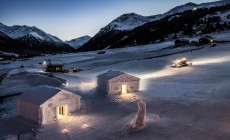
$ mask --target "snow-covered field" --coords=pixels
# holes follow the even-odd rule
[[[63,81],[55,78],[51,78],[43,73],[38,73],[42,71],[42,65],[38,64],[49,58],[56,60],[61,60],[65,63],[64,68],[80,68],[84,70],[78,73],[59,73],[53,74],[57,77],[66,80],[67,84],[66,89],[77,93],[82,96],[82,109],[66,119],[60,120],[52,124],[42,126],[38,126],[22,118],[14,116],[15,108],[15,97],[0,105],[7,107],[5,113],[9,115],[0,121],[0,138],[7,139],[16,139],[18,132],[32,128],[36,129],[38,139],[44,140],[59,139],[87,139],[100,140],[104,139],[108,140],[113,139],[141,139],[174,140],[230,140],[230,73],[230,43],[218,44],[214,47],[206,46],[202,49],[156,58],[153,57],[174,52],[178,52],[193,49],[197,47],[191,46],[174,49],[166,49],[174,43],[166,42],[164,43],[154,44],[143,47],[117,49],[113,50],[106,50],[106,54],[98,54],[94,52],[37,57],[27,61],[13,61],[8,65],[0,66],[0,70],[9,70],[11,75],[5,79],[3,86],[0,87],[2,94],[7,94],[7,92],[27,89],[37,85],[46,84],[53,86],[62,86]],[[98,75],[109,70],[118,70],[126,72],[141,78],[141,84],[139,93],[131,93],[119,96],[121,102],[116,102],[117,96],[113,96],[101,97],[96,95],[98,94],[96,79]],[[138,109],[136,103],[140,99],[146,102],[147,108],[146,125],[142,130],[129,133],[126,138],[124,134],[124,126],[129,123],[134,119]],[[170,68],[169,66],[173,60],[181,57],[186,57],[194,64],[190,67],[178,68]],[[67,133],[63,133],[64,126],[67,130]],[[21,65],[23,65],[24,73],[20,73],[22,70]],[[33,78],[36,74],[39,78]],[[133,99],[134,94],[137,99]],[[87,126],[82,126],[85,122]],[[222,35],[227,38],[227,35]]]

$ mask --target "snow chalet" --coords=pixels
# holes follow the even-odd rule
[[[130,93],[135,92],[139,90],[140,78],[136,77],[126,73],[118,71],[113,71],[111,70],[107,72],[98,76],[97,79],[98,88],[102,90],[108,94],[119,94]]]
[[[42,69],[46,72],[62,72],[62,69],[63,65],[61,61],[52,61],[49,59],[48,61],[44,61],[43,66],[44,64],[44,69]]]
[[[39,86],[20,95],[17,99],[17,115],[26,118],[35,122],[39,124],[46,124],[57,120],[58,119],[66,118],[69,115],[80,108],[80,98],[82,98],[78,95],[65,90],[53,87],[47,86]]]

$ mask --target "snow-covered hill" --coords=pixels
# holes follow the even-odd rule
[[[150,16],[144,16],[133,13],[124,14],[120,16],[101,29],[99,33],[97,34],[100,34],[114,30],[121,30],[119,31],[131,30],[139,26],[141,26],[147,23],[152,21],[161,19],[167,16],[173,15],[174,14],[183,12],[187,10],[191,10],[195,8],[209,8],[211,7],[223,5],[230,4],[230,1],[228,0],[222,0],[224,1],[220,1],[208,3],[197,4],[190,2],[183,5],[178,6],[174,8],[163,14],[156,15]]]
[[[113,48],[119,48],[130,46],[134,46],[146,44],[150,44],[161,40],[162,39],[167,39],[181,37],[188,35],[199,34],[199,35],[208,33],[213,32],[226,30],[230,29],[229,22],[229,10],[230,0],[223,0],[225,1],[220,1],[200,4],[188,3],[174,8],[165,13],[164,14],[146,17],[133,13],[129,14],[125,14],[119,17],[100,30],[93,38],[82,46],[78,51],[85,51],[100,50],[108,47]],[[223,22],[228,21],[225,23]]]
[[[154,20],[157,16],[143,16],[133,13],[127,13],[129,14],[124,14],[120,16],[114,20],[106,26],[100,30],[100,33],[108,32],[112,30],[131,30],[146,23]]]
[[[23,25],[23,26],[16,25],[12,26],[7,26],[1,23],[0,24],[0,31],[4,33],[10,37],[14,39],[15,39],[25,36],[29,35],[42,40],[44,41],[58,43],[63,43],[60,39],[47,33],[46,33],[43,31],[34,26],[31,27]]]
[[[223,0],[221,1],[211,2],[207,3],[197,4],[190,2],[183,5],[178,6],[170,10],[162,15],[162,17],[164,17],[178,13],[185,12],[183,11],[190,10],[195,10],[197,8],[207,8],[219,6],[223,5],[230,4],[230,1],[228,0]]]
[[[91,39],[91,37],[86,35],[87,36],[78,37],[80,38],[73,39],[69,41],[65,41],[65,43],[76,49],[80,48],[80,47]]]
[[[75,50],[67,44],[66,45],[63,41],[56,37],[44,32],[36,27],[35,26],[31,27],[23,25],[23,26],[16,25],[12,26],[7,26],[1,23],[0,24],[0,51],[3,51],[11,53],[16,53],[32,55],[47,54],[53,53],[74,52]]]
[[[187,3],[183,5],[178,6],[174,8],[163,14],[164,17],[170,15],[172,15],[178,13],[184,12],[184,11],[192,9],[197,7],[198,5],[194,3],[188,2],[190,3]]]

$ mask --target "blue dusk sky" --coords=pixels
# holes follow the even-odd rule
[[[35,26],[46,32],[58,37],[63,40],[68,40],[79,37],[84,35],[88,35],[93,36],[103,27],[119,16],[126,13],[131,13],[133,12],[144,16],[148,16],[152,15],[161,14],[168,11],[176,6],[184,4],[188,2],[198,3],[212,2],[215,0],[1,0],[0,7],[0,22],[4,24],[9,26],[16,25],[22,25]]]

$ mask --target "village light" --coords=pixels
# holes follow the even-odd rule
[[[192,11],[196,11],[197,9],[195,6],[192,10]]]
[[[136,96],[133,96],[133,99],[136,100]]]

